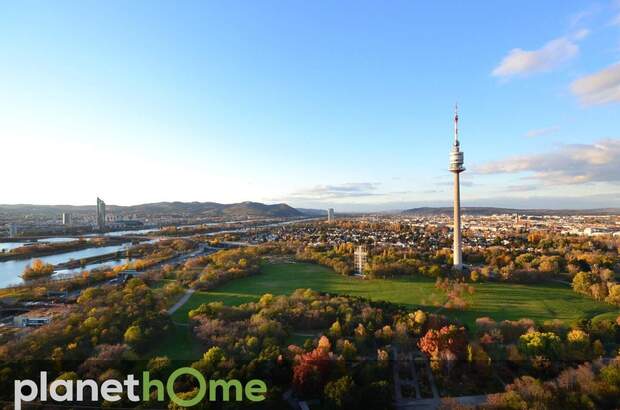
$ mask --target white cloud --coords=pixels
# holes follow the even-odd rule
[[[510,192],[523,192],[534,191],[540,188],[536,185],[532,184],[526,184],[524,185],[510,185],[506,186],[505,191]]]
[[[620,139],[605,139],[592,144],[577,144],[563,145],[551,152],[540,154],[514,157],[503,160],[489,162],[473,168],[475,172],[481,174],[495,174],[528,172],[533,173],[532,177],[547,185],[560,184],[580,184],[594,182],[604,182],[620,184]]]
[[[589,20],[592,16],[598,12],[598,8],[591,8],[574,14],[569,18],[569,26],[571,27],[575,27],[580,25],[587,20]]]
[[[562,37],[552,40],[539,49],[530,51],[517,48],[513,49],[505,56],[501,62],[492,72],[493,76],[505,78],[521,75],[551,71],[561,65],[575,57],[579,52],[579,47],[577,42],[588,35],[588,30],[583,29],[570,36]]]
[[[581,40],[587,37],[590,33],[591,32],[587,29],[583,29],[579,30],[572,35],[572,39],[576,41]]]
[[[375,192],[380,184],[368,182],[363,182],[361,183],[348,183],[336,185],[318,185],[314,187],[298,191],[293,193],[288,196],[289,199],[318,200],[334,199],[372,196],[381,195]]]
[[[603,104],[620,101],[620,62],[593,74],[577,79],[571,84],[570,88],[573,94],[577,96],[583,105],[594,105]]]
[[[550,126],[552,127],[547,127],[538,129],[534,129],[529,131],[525,134],[526,137],[531,138],[549,135],[557,133],[560,129],[560,127],[558,126]]]

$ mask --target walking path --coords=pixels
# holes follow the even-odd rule
[[[549,279],[550,282],[559,283],[559,284],[568,285],[570,287],[572,287],[572,282],[566,281],[567,280],[555,279]]]
[[[168,309],[168,314],[172,315],[189,300],[192,295],[195,291],[195,289],[188,289],[182,297],[173,306]]]

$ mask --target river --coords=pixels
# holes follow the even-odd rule
[[[54,265],[72,260],[78,260],[85,258],[107,254],[127,249],[130,243],[124,244],[90,248],[35,258],[19,260],[13,260],[0,262],[0,288],[22,283],[21,274],[27,265],[31,263],[35,259],[40,259],[43,261]],[[110,261],[107,265],[115,265],[114,261]],[[89,268],[93,267],[98,264],[88,265]]]
[[[55,265],[74,260],[107,254],[126,249],[130,246],[130,242],[121,245],[117,245],[91,248],[52,255],[39,257],[42,261]],[[37,258],[6,261],[0,263],[0,288],[18,284],[23,282],[20,276],[27,265]],[[267,224],[254,227],[247,227],[229,230],[223,230],[206,234],[211,236],[223,233],[245,232],[252,228],[272,227],[285,225],[312,220],[317,218],[303,218],[305,219],[292,220]],[[106,236],[118,236],[135,234],[142,235],[152,232],[157,231],[157,227],[139,230],[110,232],[103,234]],[[128,262],[124,257],[122,260],[90,264],[85,267],[89,270],[97,267],[106,266],[116,266]],[[4,249],[8,250],[24,245],[26,242],[2,242],[0,245],[0,252]],[[76,238],[55,237],[57,238],[47,238],[39,240],[39,242],[60,242],[78,239]],[[86,268],[80,268],[76,269],[70,269],[60,270],[55,273],[59,274],[67,274],[78,273]],[[155,238],[142,243],[152,243],[157,241],[162,238]],[[99,236],[102,234],[88,234],[83,237]],[[196,226],[205,225],[216,225],[216,223],[211,224],[201,224]],[[228,223],[238,223],[236,221]]]
[[[4,252],[21,247],[22,246],[32,244],[53,243],[57,243],[73,241],[79,238],[65,237],[54,237],[52,238],[48,238],[25,242],[0,242],[0,252]]]
[[[85,237],[100,236],[108,236],[112,237],[116,236],[135,235],[144,235],[151,232],[157,231],[160,228],[145,228],[147,229],[134,230],[114,231],[103,233],[104,234],[98,233],[93,233],[84,235]]]

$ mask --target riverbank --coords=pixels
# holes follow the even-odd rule
[[[55,266],[73,261],[79,266],[82,261],[89,261],[93,263],[95,257],[99,257],[105,255],[117,254],[121,252],[120,257],[126,257],[121,253],[127,250],[130,245],[128,242],[122,243],[115,245],[111,245],[99,247],[92,247],[73,251],[50,255],[18,260],[11,260],[0,262],[0,287],[12,286],[18,285],[23,282],[20,276],[26,266],[30,264],[36,259],[41,259],[44,263],[48,263]]]
[[[78,239],[73,241],[57,242],[36,242],[12,249],[7,252],[0,253],[0,262],[15,260],[19,260],[35,258],[69,252],[77,251],[90,248],[96,248],[100,247],[118,245],[129,242],[135,243],[139,243],[140,240],[124,238],[125,237],[115,237],[113,238],[106,238]]]

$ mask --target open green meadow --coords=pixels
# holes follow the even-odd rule
[[[187,322],[188,312],[203,303],[221,301],[228,305],[235,305],[257,300],[262,294],[271,293],[276,295],[289,294],[299,288],[310,288],[318,291],[336,294],[346,294],[403,304],[411,308],[420,308],[434,312],[446,297],[435,288],[433,279],[422,277],[412,277],[400,279],[368,280],[338,275],[330,269],[319,265],[300,263],[264,264],[260,274],[230,282],[215,290],[207,292],[196,292],[185,305],[173,315],[174,321],[182,323]],[[516,320],[522,318],[530,318],[540,322],[553,319],[557,319],[569,322],[583,318],[590,318],[603,314],[615,315],[620,314],[620,310],[610,305],[598,302],[575,293],[566,285],[553,283],[530,285],[503,283],[480,283],[474,285],[475,293],[468,297],[471,305],[466,311],[442,310],[441,313],[457,318],[472,327],[477,317],[488,316],[496,320]]]
[[[189,326],[181,324],[173,324],[170,328],[157,344],[152,349],[143,356],[148,359],[157,356],[165,356],[171,359],[180,361],[189,364],[201,356],[202,350],[197,340],[191,333]]]
[[[175,324],[161,342],[148,356],[163,355],[179,360],[190,360],[199,357],[201,349],[187,327],[189,311],[205,303],[220,301],[228,305],[236,305],[258,300],[265,292],[277,295],[291,294],[297,288],[308,288],[334,294],[345,294],[399,303],[411,308],[420,308],[433,312],[445,301],[445,295],[437,290],[433,279],[419,276],[399,279],[367,280],[339,275],[328,268],[319,265],[302,263],[275,263],[264,265],[260,274],[232,281],[215,290],[204,292],[195,292],[185,305],[172,315]],[[620,310],[610,305],[598,302],[575,293],[566,285],[553,283],[532,285],[525,285],[505,283],[480,283],[474,285],[476,291],[469,297],[470,307],[463,311],[441,309],[441,313],[459,319],[472,328],[477,317],[488,316],[496,320],[515,320],[526,317],[541,322],[546,320],[557,319],[569,322],[583,318],[614,318],[620,315]],[[308,335],[294,334],[290,342],[303,343]]]

